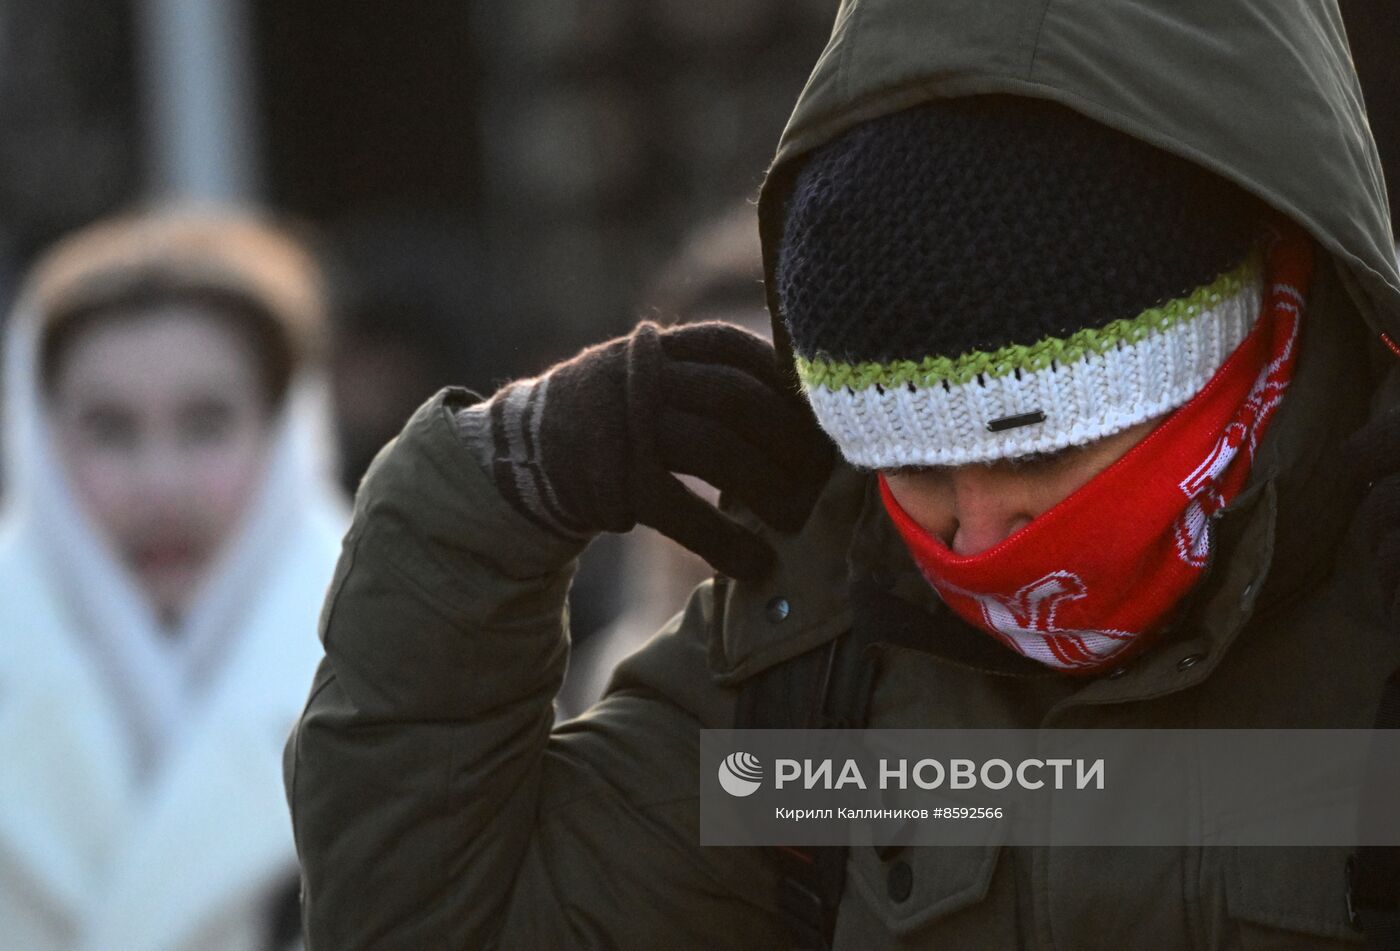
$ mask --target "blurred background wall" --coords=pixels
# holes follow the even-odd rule
[[[303,0],[0,0],[0,286],[56,235],[109,211],[170,191],[257,200],[313,223],[326,238],[343,284],[341,368],[356,385],[341,387],[347,484],[417,402],[449,380],[485,391],[626,328],[647,305],[638,295],[689,229],[756,189],[789,108],[828,34],[836,0],[418,0],[406,4]]]

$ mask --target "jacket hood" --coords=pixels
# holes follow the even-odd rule
[[[1191,161],[1237,184],[1301,225],[1335,259],[1345,289],[1372,330],[1400,341],[1400,281],[1381,171],[1336,0],[1009,0],[993,4],[975,0],[842,0],[829,42],[799,98],[760,194],[759,213],[770,309],[779,346],[788,350],[773,281],[786,196],[804,156],[858,123],[930,100],[999,93],[1046,99]]]

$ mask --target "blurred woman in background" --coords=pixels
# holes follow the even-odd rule
[[[253,216],[187,209],[99,223],[58,244],[30,273],[6,332],[6,508],[0,540],[0,947],[28,949],[259,949],[292,946],[298,934],[293,847],[280,782],[281,749],[321,652],[315,624],[346,521],[327,458],[329,423],[318,369],[327,321],[321,274],[302,246]]]

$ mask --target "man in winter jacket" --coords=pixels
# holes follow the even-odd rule
[[[647,326],[482,401],[448,390],[422,408],[367,476],[321,623],[327,655],[287,755],[287,781],[303,868],[303,909],[311,948],[768,948],[826,941],[834,948],[1332,948],[1354,942],[1341,849],[851,848],[835,908],[804,935],[783,890],[790,877],[766,850],[698,846],[698,731],[756,722],[740,712],[755,683],[868,629],[866,726],[902,728],[1360,728],[1372,725],[1384,678],[1400,661],[1344,441],[1391,406],[1386,342],[1400,337],[1400,293],[1380,177],[1335,6],[1253,0],[941,2],[847,2],[781,143],[759,205],[778,357],[753,338],[713,324],[666,332]],[[550,705],[568,655],[564,600],[573,560],[592,535],[648,523],[706,557],[718,571],[662,633],[618,670],[607,696],[585,716],[553,729]],[[684,493],[670,472],[694,473],[726,490],[721,512]]]

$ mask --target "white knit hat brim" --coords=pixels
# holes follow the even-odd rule
[[[1121,341],[1101,352],[1088,352],[1075,361],[955,383],[849,386],[803,385],[819,423],[851,464],[872,469],[987,463],[1091,443],[1175,409],[1198,393],[1248,334],[1259,316],[1262,280],[1256,269],[1231,294],[1133,342]],[[1038,422],[1001,428],[1007,420],[1041,418]]]

